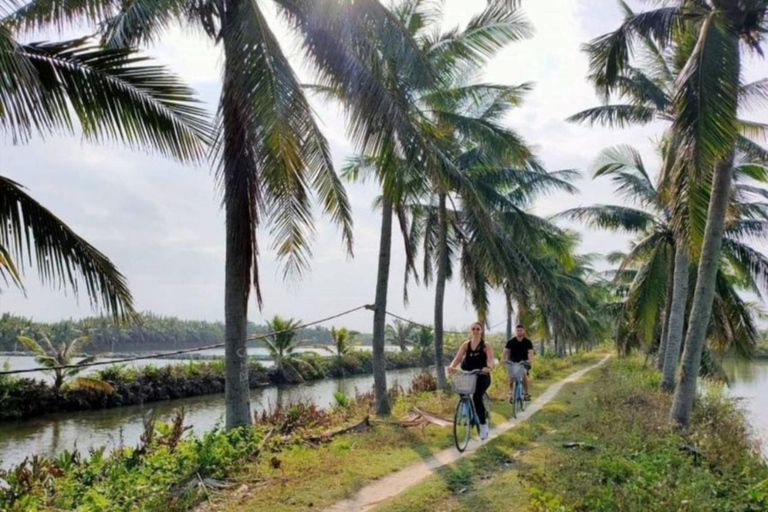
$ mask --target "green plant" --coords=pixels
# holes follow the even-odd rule
[[[66,385],[72,387],[89,388],[111,394],[115,390],[109,383],[97,378],[81,377],[76,376],[84,369],[78,367],[65,369],[57,368],[62,366],[81,365],[95,361],[96,356],[87,356],[75,363],[72,358],[77,357],[80,349],[88,340],[88,336],[81,336],[70,341],[54,344],[46,334],[40,333],[41,343],[27,336],[18,336],[19,342],[36,355],[35,361],[50,369],[54,376],[54,390],[59,391]]]

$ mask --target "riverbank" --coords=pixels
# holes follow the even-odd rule
[[[111,366],[97,372],[95,376],[109,383],[114,389],[113,394],[94,389],[64,389],[57,391],[47,383],[34,379],[0,377],[0,420],[15,420],[35,417],[52,413],[103,409],[171,400],[224,392],[224,366],[222,360],[205,362],[192,361],[161,367],[128,368],[117,366]],[[252,388],[317,381],[323,379],[370,374],[372,370],[372,353],[360,351],[337,357],[324,357],[310,353],[303,353],[293,359],[291,364],[281,369],[273,367],[268,368],[256,361],[249,362],[249,383]],[[387,371],[427,366],[433,363],[433,358],[411,351],[385,353]]]
[[[159,425],[155,435],[144,436],[150,442],[137,450],[125,448],[106,455],[98,451],[88,459],[65,453],[54,460],[40,460],[22,465],[0,477],[9,483],[0,487],[0,510],[6,509],[10,512],[76,509],[85,512],[108,511],[180,511],[204,500],[204,506],[224,506],[239,499],[245,510],[317,510],[351,494],[363,484],[419,460],[422,456],[452,446],[450,429],[424,423],[411,415],[415,406],[450,418],[455,402],[454,395],[437,395],[428,390],[435,384],[433,379],[423,378],[415,381],[409,394],[393,391],[394,415],[391,420],[373,421],[370,429],[364,425],[357,432],[333,436],[322,436],[337,427],[359,423],[372,409],[372,394],[363,394],[355,398],[339,397],[337,406],[324,411],[310,405],[288,407],[272,414],[260,416],[255,428],[226,433],[214,430],[198,439],[175,439],[173,425]],[[601,358],[596,354],[580,354],[567,358],[538,360],[534,372],[534,395],[574,370],[592,364]],[[505,394],[503,374],[498,373],[491,391],[494,397],[493,416],[497,423],[510,415],[509,404],[503,400]],[[228,490],[217,489],[226,478]]]

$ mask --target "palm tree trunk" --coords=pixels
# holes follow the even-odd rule
[[[698,269],[697,278],[689,320],[680,378],[676,388],[674,401],[671,412],[672,418],[682,426],[687,427],[689,423],[696,391],[697,379],[715,292],[716,278],[719,263],[726,212],[729,200],[733,170],[734,152],[732,151],[724,160],[715,166],[707,221]]]
[[[669,326],[669,322],[673,296],[674,283],[675,255],[673,255],[669,260],[668,277],[666,291],[665,305],[660,342],[657,355],[657,369],[662,372],[663,369],[666,349],[667,349]]]
[[[688,292],[689,278],[687,249],[683,240],[676,243],[673,281],[671,297],[672,299],[669,317],[668,338],[663,364],[661,388],[670,392],[674,389],[675,381],[675,375],[682,342]]]
[[[387,391],[385,360],[385,333],[388,281],[390,269],[393,207],[391,199],[384,194],[382,209],[382,217],[375,302],[374,307],[372,351],[373,361],[374,390],[376,405],[376,414],[382,416],[389,415],[391,411]]]
[[[437,386],[439,390],[443,390],[447,389],[447,382],[445,372],[443,346],[444,342],[443,325],[443,315],[445,291],[448,263],[447,231],[448,227],[447,220],[446,194],[441,192],[439,195],[438,226],[439,231],[438,252],[438,261],[436,275],[435,306],[434,315],[435,357],[437,380]]]
[[[512,324],[513,322],[512,317],[514,312],[512,306],[509,296],[507,296],[506,315],[506,340],[512,339]]]
[[[251,230],[249,191],[241,186],[244,180],[240,174],[245,171],[238,164],[247,158],[240,154],[246,146],[240,127],[241,114],[233,87],[235,69],[230,64],[236,56],[230,54],[236,51],[225,44],[225,71],[222,104],[224,120],[224,147],[223,154],[226,234],[225,289],[225,425],[227,429],[251,424],[246,339],[248,303],[250,291],[250,267],[252,259]],[[228,53],[233,59],[227,58]],[[235,0],[229,0],[232,5]]]

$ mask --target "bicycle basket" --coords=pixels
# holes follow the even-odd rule
[[[521,363],[507,362],[507,370],[509,378],[514,379],[522,378],[525,374],[526,370],[525,366]]]
[[[457,372],[452,374],[452,381],[454,389],[458,394],[465,395],[469,395],[474,394],[476,388],[477,378],[477,374]]]

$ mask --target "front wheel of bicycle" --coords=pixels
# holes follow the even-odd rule
[[[468,398],[461,397],[457,405],[453,424],[455,442],[457,449],[462,453],[468,445],[471,432],[471,406]]]
[[[522,412],[525,410],[525,399],[524,390],[522,382],[518,382],[517,386],[518,388],[516,395],[516,401],[518,404],[518,410]]]
[[[490,430],[491,426],[491,400],[488,394],[486,392],[483,396],[483,402],[486,413],[486,424]]]
[[[512,392],[512,401],[511,399],[513,409],[512,410],[512,414],[513,418],[517,419],[518,403],[517,397],[518,391],[518,384],[516,381],[513,385]]]

